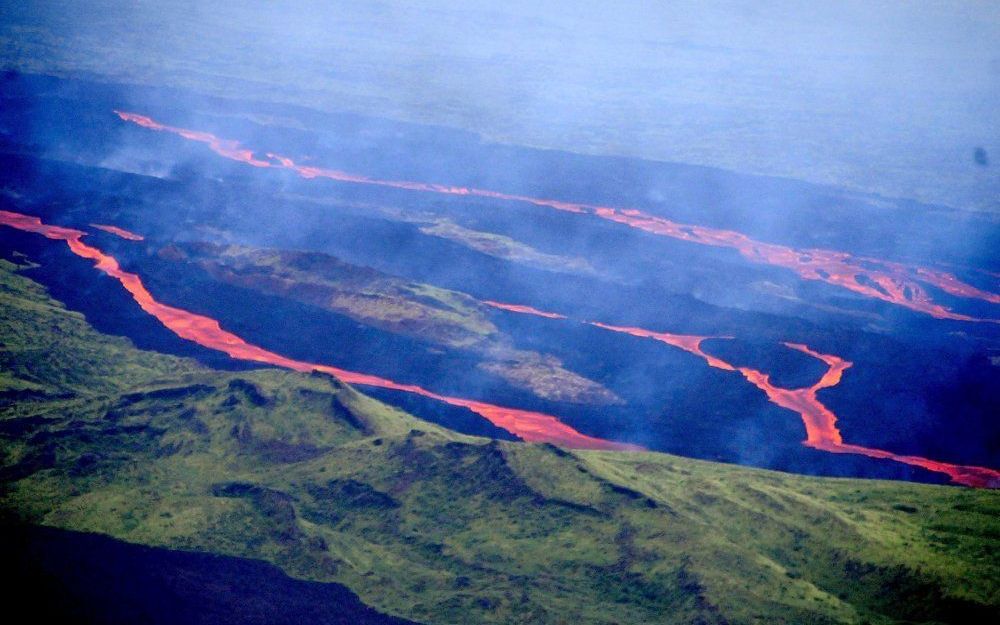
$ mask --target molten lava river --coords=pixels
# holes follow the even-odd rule
[[[636,210],[532,197],[476,188],[373,178],[366,175],[299,164],[287,156],[267,152],[262,159],[233,139],[223,139],[209,133],[166,125],[138,113],[114,111],[120,119],[151,130],[170,133],[205,145],[217,155],[255,167],[288,169],[307,179],[325,178],[336,181],[421,192],[476,197],[502,201],[521,202],[575,214],[593,216],[654,234],[702,245],[734,249],[750,261],[786,268],[806,280],[820,281],[940,319],[996,322],[959,313],[937,302],[922,285],[929,285],[953,296],[1000,304],[1000,296],[969,285],[948,272],[823,249],[798,249],[755,240],[740,232],[679,223]],[[65,242],[74,254],[95,262],[97,269],[118,280],[140,306],[178,336],[237,359],[273,365],[304,372],[317,371],[328,373],[348,383],[411,393],[470,410],[526,441],[549,442],[573,448],[636,450],[640,447],[584,435],[550,415],[439,394],[421,387],[326,365],[295,360],[251,344],[222,328],[217,320],[157,302],[136,274],[123,271],[115,258],[83,242],[84,231],[44,224],[36,217],[0,210],[0,224]],[[1000,472],[988,468],[953,464],[845,443],[837,426],[837,416],[817,399],[818,391],[836,386],[852,363],[833,355],[822,354],[802,344],[784,343],[788,347],[824,362],[828,369],[814,385],[791,389],[774,385],[767,374],[751,368],[735,366],[703,350],[704,340],[718,337],[679,335],[589,321],[590,325],[609,331],[656,340],[698,356],[713,368],[737,373],[764,393],[771,403],[799,414],[806,429],[805,446],[832,453],[855,454],[898,462],[947,475],[953,482],[974,487],[1000,487]],[[484,301],[485,306],[555,320],[567,320],[568,316],[523,305]],[[93,227],[132,241],[142,240],[141,236],[115,226],[92,223]]]
[[[832,453],[861,455],[873,458],[890,460],[944,474],[956,483],[976,487],[1000,487],[1000,472],[984,467],[957,465],[914,456],[895,454],[887,451],[845,443],[838,428],[836,415],[817,399],[818,390],[836,386],[852,363],[836,356],[819,353],[802,344],[784,343],[786,347],[799,351],[822,361],[827,365],[827,370],[815,384],[804,388],[789,389],[776,386],[770,382],[768,374],[746,367],[736,367],[704,351],[701,343],[710,338],[722,339],[727,337],[680,335],[653,331],[641,328],[610,325],[599,322],[589,321],[584,323],[606,330],[659,341],[700,357],[712,368],[740,373],[744,378],[765,393],[771,403],[799,414],[806,429],[806,439],[803,444],[812,448]],[[533,315],[551,319],[568,319],[564,315],[543,311],[527,306],[484,301],[486,305],[510,312]]]
[[[844,252],[820,249],[799,249],[758,241],[736,231],[682,224],[631,208],[617,208],[534,197],[484,189],[410,181],[379,179],[360,174],[297,164],[292,158],[268,152],[264,161],[237,141],[219,138],[209,133],[166,125],[141,114],[115,110],[119,118],[151,130],[171,133],[192,141],[203,143],[218,155],[259,168],[277,167],[290,170],[307,179],[324,178],[336,181],[423,192],[484,198],[505,201],[522,202],[572,213],[587,214],[654,234],[703,245],[734,249],[750,261],[789,269],[805,280],[820,281],[869,297],[942,319],[999,322],[993,319],[980,319],[956,312],[934,301],[922,284],[927,284],[953,296],[1000,304],[1000,296],[965,283],[947,272],[867,257],[857,257]]]
[[[83,242],[84,231],[42,223],[38,217],[0,210],[0,224],[65,242],[74,254],[95,262],[96,268],[119,282],[145,312],[153,316],[179,337],[237,359],[268,364],[303,372],[320,371],[330,374],[347,383],[410,393],[471,410],[496,425],[529,442],[548,442],[573,448],[617,450],[641,450],[638,446],[587,436],[561,422],[554,416],[438,394],[421,387],[326,365],[294,360],[250,343],[223,329],[217,320],[158,302],[146,288],[138,275],[123,270],[115,258]],[[819,381],[808,387],[788,390],[771,384],[768,375],[750,368],[734,366],[703,351],[702,342],[709,338],[728,338],[669,334],[633,327],[618,326],[592,321],[586,323],[606,330],[659,341],[701,357],[710,367],[737,372],[765,393],[771,402],[799,414],[805,426],[807,446],[832,453],[856,454],[899,462],[948,475],[953,482],[974,487],[1000,487],[1000,472],[982,467],[957,465],[844,443],[836,423],[837,417],[816,398],[819,390],[837,385],[851,363],[836,356],[821,354],[804,345],[789,343],[784,345],[823,361],[829,367]],[[510,312],[557,320],[569,319],[566,315],[543,311],[530,306],[484,301],[485,305]],[[141,236],[113,226],[93,226],[131,240],[142,240]]]
[[[548,442],[574,448],[627,450],[639,447],[584,435],[550,415],[499,406],[483,402],[441,395],[415,385],[397,383],[391,380],[326,365],[303,362],[289,358],[248,343],[238,336],[222,329],[217,320],[157,302],[136,274],[124,271],[115,258],[83,242],[84,231],[45,224],[36,217],[8,211],[0,211],[0,223],[24,231],[40,234],[50,239],[65,241],[75,255],[94,261],[98,270],[119,281],[143,310],[153,316],[179,337],[224,353],[235,359],[264,363],[303,372],[320,371],[330,374],[347,383],[411,393],[470,410],[498,426],[527,441]]]

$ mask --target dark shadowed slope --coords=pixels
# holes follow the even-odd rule
[[[353,593],[338,584],[313,582],[291,579],[275,566],[259,561],[202,553],[175,551],[132,544],[101,536],[46,527],[1,526],[0,554],[9,570],[19,571],[9,582],[7,608],[23,614],[31,614],[35,622],[74,623],[81,625],[129,625],[140,622],[149,625],[298,625],[305,623],[320,625],[404,625],[412,622],[383,615],[363,605]]]

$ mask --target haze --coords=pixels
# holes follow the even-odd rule
[[[493,140],[593,153],[629,155],[794,178],[952,207],[999,211],[1000,103],[1000,6],[986,2],[850,2],[829,6],[808,2],[555,3],[406,2],[105,2],[14,2],[0,10],[0,44],[7,69],[182,87],[227,96],[269,100],[465,128]]]

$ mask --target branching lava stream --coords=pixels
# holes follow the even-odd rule
[[[175,134],[186,139],[203,143],[220,156],[261,168],[276,167],[294,171],[304,178],[326,178],[336,181],[442,194],[477,197],[506,201],[522,202],[567,212],[592,215],[650,233],[708,246],[734,249],[750,261],[789,269],[805,280],[820,281],[846,289],[861,295],[897,305],[941,319],[998,322],[992,319],[980,319],[956,312],[936,302],[921,284],[931,285],[953,296],[1000,304],[1000,296],[962,282],[955,276],[946,272],[824,249],[797,249],[777,244],[761,242],[735,231],[683,224],[636,210],[548,199],[475,188],[409,181],[380,179],[343,171],[296,164],[291,158],[267,152],[267,161],[257,158],[237,141],[219,138],[209,133],[166,125],[140,114],[115,110],[121,119],[149,129]]]
[[[398,383],[387,379],[330,366],[291,359],[247,342],[222,328],[217,320],[155,301],[137,274],[123,271],[115,258],[83,242],[84,231],[45,224],[37,217],[0,209],[0,224],[65,242],[75,255],[94,261],[97,269],[118,281],[141,307],[179,337],[227,354],[233,358],[278,366],[302,372],[320,371],[330,374],[347,383],[412,393],[473,411],[494,424],[530,442],[548,442],[574,448],[636,450],[640,447],[584,435],[549,415],[438,394],[416,385]],[[698,356],[714,368],[738,372],[764,392],[772,403],[801,414],[806,430],[806,446],[833,453],[848,453],[895,461],[948,475],[954,482],[975,487],[1000,487],[1000,472],[988,468],[949,464],[915,456],[898,455],[887,451],[844,443],[836,423],[836,416],[816,398],[818,390],[836,386],[851,363],[836,356],[821,354],[802,344],[784,343],[789,347],[826,362],[828,369],[818,382],[808,387],[788,390],[771,384],[768,375],[750,368],[736,367],[705,352],[700,345],[708,338],[726,338],[661,333],[639,328],[587,322],[595,327],[660,341]],[[543,311],[529,306],[483,302],[495,308],[552,319],[568,319],[565,315]]]
[[[789,390],[772,384],[768,374],[746,367],[736,367],[702,350],[702,343],[708,338],[732,338],[663,333],[635,327],[618,326],[597,322],[585,322],[599,328],[643,338],[650,338],[684,350],[701,358],[710,366],[721,370],[739,372],[743,377],[765,393],[771,403],[799,414],[807,431],[803,445],[831,453],[856,454],[873,458],[890,460],[948,475],[953,482],[979,488],[1000,488],[1000,471],[983,467],[959,465],[936,461],[917,456],[901,455],[879,449],[844,443],[838,427],[836,415],[816,398],[818,391],[836,386],[852,363],[836,356],[819,353],[802,344],[783,342],[786,347],[799,351],[822,361],[827,365],[827,370],[814,385]],[[483,304],[507,311],[550,318],[566,319],[566,316],[539,310],[534,307],[487,301]]]
[[[332,375],[346,383],[407,392],[473,411],[494,424],[529,442],[547,442],[573,448],[621,450],[639,450],[636,446],[588,436],[579,432],[550,415],[499,406],[483,402],[441,395],[416,385],[403,384],[368,374],[354,372],[326,365],[309,363],[288,358],[247,342],[238,336],[222,329],[217,320],[157,302],[136,274],[124,271],[115,258],[83,242],[84,231],[44,224],[37,217],[0,210],[0,224],[24,231],[40,234],[50,239],[65,241],[75,255],[94,261],[97,269],[120,282],[144,311],[153,316],[176,335],[205,347],[225,353],[233,358],[278,366],[302,372],[321,371]]]

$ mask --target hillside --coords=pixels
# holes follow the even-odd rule
[[[994,617],[1000,608],[1000,567],[995,556],[1000,529],[1000,497],[997,492],[888,482],[810,478],[647,453],[565,451],[552,446],[496,442],[456,434],[379,403],[325,375],[269,370],[221,373],[186,360],[138,350],[124,339],[101,335],[4,261],[0,270],[3,405],[0,411],[3,516],[34,524],[104,534],[133,543],[264,559],[296,578],[343,583],[380,611],[427,623],[483,622],[844,623],[938,622],[963,623]]]
[[[502,333],[486,316],[487,307],[467,294],[422,283],[407,282],[366,267],[349,264],[325,254],[202,243],[181,243],[159,248],[157,255],[171,264],[205,273],[210,280],[252,292],[298,302],[341,315],[375,329],[413,339],[422,347],[439,350],[455,350],[477,361],[475,368],[495,375],[515,387],[542,398],[597,405],[621,403],[620,399],[599,384],[564,368],[557,358],[514,348],[514,338]]]

